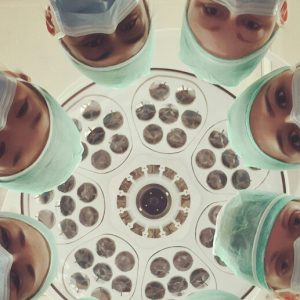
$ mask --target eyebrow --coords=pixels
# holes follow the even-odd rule
[[[14,155],[13,162],[13,166],[15,166],[19,161],[22,155],[22,151],[20,150]]]
[[[20,228],[19,227],[19,231],[18,233],[19,237],[19,241],[23,249],[25,247],[26,243],[26,238],[24,233],[22,229]]]
[[[285,151],[283,143],[282,135],[280,131],[278,133],[277,131],[276,138],[277,142],[281,151],[284,155],[289,156],[287,152]]]
[[[37,126],[41,119],[42,115],[41,111],[40,113],[39,111],[37,114],[33,119],[31,123],[31,128],[33,129]]]
[[[271,85],[270,83],[266,91],[265,98],[265,104],[267,111],[271,117],[275,117],[275,114],[273,109],[270,103],[270,100],[268,95],[269,93],[270,87],[271,89]]]
[[[0,145],[0,159],[6,152],[6,146],[4,142],[1,142]]]

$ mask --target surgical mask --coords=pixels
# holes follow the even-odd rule
[[[5,76],[4,74],[0,73],[0,108],[1,106],[0,113],[0,130],[4,129],[6,125],[7,119],[8,114],[15,96],[17,83],[15,79],[10,77]]]
[[[123,62],[116,65],[105,67],[92,67],[85,64],[79,61],[74,57],[70,54],[68,50],[64,48],[66,54],[73,64],[81,73],[85,75],[96,83],[100,85],[106,86],[112,88],[122,88],[127,86],[136,80],[140,78],[149,74],[151,67],[154,49],[154,33],[151,25],[147,39],[142,49],[135,55],[129,59]]]
[[[218,3],[226,7],[232,14],[236,15],[249,14],[265,16],[273,16],[277,15],[278,12],[281,5],[283,1],[281,0],[227,0],[214,0],[214,2]]]
[[[300,129],[300,68],[297,68],[294,73],[292,81],[292,97],[293,105],[290,116],[293,123],[295,123]]]
[[[0,187],[7,189],[11,189],[16,191],[37,194],[45,192],[50,190],[64,182],[70,177],[81,161],[83,148],[80,139],[80,134],[72,120],[67,115],[57,102],[44,90],[36,86],[32,86],[42,95],[48,107],[50,122],[49,136],[45,146],[40,155],[34,163],[22,171],[12,175],[0,177]]]
[[[298,237],[294,242],[294,260],[293,271],[291,279],[290,288],[276,290],[279,292],[284,292],[299,293],[300,291],[300,237]]]
[[[189,66],[196,76],[197,77],[210,83],[228,86],[236,86],[244,79],[249,76],[259,63],[260,63],[270,47],[275,37],[278,30],[276,28],[275,30],[270,38],[261,48],[246,56],[236,59],[223,59],[209,53],[198,43],[188,23],[186,11],[183,18],[183,23],[181,31],[180,48],[180,57],[183,63]]]
[[[13,261],[13,256],[4,248],[0,245],[0,271],[1,269],[0,276],[0,299],[3,300],[9,300],[10,298],[10,273]]]
[[[7,219],[16,220],[26,224],[32,227],[40,233],[44,238],[48,246],[50,262],[47,273],[45,276],[43,281],[39,287],[34,295],[30,297],[30,300],[40,300],[43,295],[58,274],[59,260],[58,250],[56,246],[56,242],[54,237],[52,233],[44,224],[39,221],[28,216],[17,213],[11,212],[6,212],[0,211],[0,218]],[[1,295],[1,286],[0,289],[0,299],[8,300],[10,299],[2,298]],[[2,270],[0,265],[1,272]],[[0,276],[1,279],[1,273]]]
[[[50,0],[60,31],[67,35],[75,37],[98,33],[110,34],[114,32],[119,24],[138,4],[139,0],[83,0]]]

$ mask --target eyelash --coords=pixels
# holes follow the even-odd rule
[[[13,166],[18,165],[16,164],[20,161],[21,155],[21,153],[19,152],[17,153],[16,153],[13,159]]]
[[[279,257],[276,262],[276,273],[277,273],[279,277],[283,277],[289,271],[290,267],[289,259],[286,257]]]
[[[4,142],[1,142],[0,145],[0,158],[3,156],[6,150],[6,146]]]
[[[21,286],[21,281],[20,276],[16,273],[17,272],[11,271],[10,275],[10,279],[16,289],[17,293],[18,294],[20,290]]]
[[[7,250],[11,249],[10,248],[10,237],[8,232],[5,228],[1,227],[0,228],[1,242],[2,240],[1,246]]]
[[[300,151],[300,131],[295,129],[296,130],[291,131],[288,136],[288,140],[292,148],[296,150],[296,151]]]
[[[138,16],[134,16],[128,20],[124,22],[125,23],[120,25],[120,30],[123,32],[128,32],[132,30],[136,25],[139,18]]]
[[[99,35],[97,36],[92,38],[83,44],[84,48],[85,47],[93,48],[101,46],[103,43],[103,39],[105,38],[101,35]]]
[[[284,89],[285,88],[280,88],[276,90],[275,94],[275,98],[277,106],[281,109],[286,109],[288,106],[288,101],[286,93]]]
[[[258,22],[250,19],[245,19],[243,23],[246,28],[251,31],[259,31],[262,27]]]
[[[220,11],[217,7],[203,4],[202,9],[204,14],[210,17],[215,17],[219,16],[221,12]]]
[[[16,115],[16,118],[20,118],[24,116],[27,112],[29,107],[27,98],[26,98],[23,103]]]

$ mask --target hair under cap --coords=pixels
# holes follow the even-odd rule
[[[36,300],[40,298],[48,288],[53,281],[57,274],[58,270],[58,263],[59,259],[55,240],[50,230],[44,225],[40,222],[30,217],[23,215],[11,212],[0,212],[0,218],[12,219],[23,222],[37,230],[44,238],[49,247],[50,255],[50,263],[49,267],[48,272],[42,284],[37,292],[29,299]]]
[[[242,191],[222,208],[218,217],[214,239],[213,253],[221,259],[234,274],[247,280],[253,284],[269,290],[265,277],[264,263],[265,251],[274,223],[278,215],[288,202],[296,198],[293,196],[269,192],[255,191],[257,190]]]
[[[283,67],[273,71],[262,77],[251,85],[235,100],[228,113],[228,135],[230,143],[233,149],[240,157],[244,165],[263,169],[274,170],[281,170],[299,168],[300,164],[284,162],[270,156],[261,150],[254,140],[250,126],[250,115],[253,104],[257,96],[263,87],[271,80],[282,73],[290,69],[289,67]]]

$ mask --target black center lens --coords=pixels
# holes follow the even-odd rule
[[[160,218],[167,214],[170,208],[171,204],[171,198],[170,194],[167,189],[160,185],[156,184],[151,184],[142,188],[139,192],[136,200],[138,209],[141,213],[144,216],[151,219],[155,219]]]

